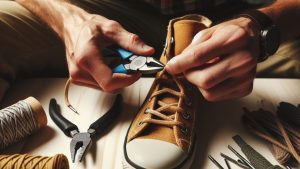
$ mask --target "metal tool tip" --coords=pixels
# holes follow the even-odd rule
[[[79,115],[79,113],[72,105],[68,105],[69,108],[75,113]]]

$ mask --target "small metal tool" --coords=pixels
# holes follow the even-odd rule
[[[226,165],[228,169],[231,169],[231,167],[227,159],[224,159]]]
[[[275,165],[271,164],[268,160],[253,148],[243,140],[241,136],[237,135],[236,134],[233,138],[233,139],[241,149],[242,151],[249,160],[250,161],[249,164],[254,167],[252,168],[261,169],[270,168],[283,169],[283,168],[277,165]],[[247,162],[243,159],[240,159],[245,162]]]
[[[148,56],[140,56],[133,53],[122,48],[118,47],[114,45],[108,48],[109,50],[113,50],[122,60],[124,62],[128,62],[126,63],[122,63],[112,69],[113,73],[122,73],[127,74],[133,72],[139,72],[143,74],[150,74],[158,72],[164,69],[164,64],[152,57]]]
[[[77,126],[62,116],[58,109],[58,105],[55,99],[51,99],[50,101],[49,108],[49,113],[51,118],[59,128],[63,131],[65,135],[72,138],[70,145],[70,149],[71,157],[73,164],[75,161],[75,159],[78,159],[80,163],[85,156],[92,144],[92,139],[96,134],[100,134],[104,132],[110,124],[112,124],[115,119],[117,119],[117,117],[121,109],[122,99],[122,95],[118,94],[111,109],[89,126],[89,128],[87,132],[79,132],[79,130]]]
[[[221,164],[220,164],[210,155],[208,155],[208,158],[220,169],[224,169]]]
[[[228,149],[232,151],[240,160],[244,162],[244,164],[245,164],[251,169],[255,169],[249,161],[240,154],[232,147],[229,145],[228,144]]]
[[[228,163],[228,161],[240,167],[241,168],[245,169],[249,169],[250,168],[246,165],[228,156],[222,153],[220,154],[222,158],[223,157]]]
[[[241,164],[246,165],[244,166],[248,166],[247,163],[243,162],[242,160],[238,159],[237,161]],[[249,166],[248,168],[250,168]]]

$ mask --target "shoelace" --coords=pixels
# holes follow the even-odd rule
[[[180,107],[180,99],[184,99],[185,95],[181,92],[183,89],[176,78],[170,79],[162,77],[167,73],[164,69],[163,71],[159,76],[157,80],[158,81],[162,81],[171,82],[175,81],[177,86],[178,86],[180,91],[177,91],[173,89],[166,87],[155,92],[150,96],[150,100],[162,95],[163,94],[170,94],[179,98],[177,103],[165,103],[162,101],[158,100],[156,104],[160,105],[158,106],[161,106],[154,110],[155,109],[149,109],[151,108],[146,109],[145,113],[148,113],[152,115],[160,118],[161,119],[148,118],[141,121],[141,123],[149,123],[171,127],[176,126],[183,127],[184,129],[184,124],[181,122],[175,120],[175,112],[182,113],[185,111]],[[166,115],[161,112],[165,112],[163,111],[171,113],[171,115]]]
[[[251,132],[256,135],[265,140],[279,147],[292,155],[299,164],[300,162],[300,156],[298,150],[300,149],[300,145],[299,141],[300,135],[299,131],[297,131],[292,127],[287,124],[271,113],[267,112],[263,110],[262,109],[256,112],[251,112],[246,109],[243,110],[245,110],[245,114],[243,116],[243,121],[250,131]],[[270,133],[276,133],[276,135],[275,136]]]
[[[74,113],[79,114],[78,112],[72,105],[69,101],[68,94],[69,96],[69,88],[71,83],[71,79],[69,78],[66,83],[65,85],[64,92],[64,98],[65,104],[68,108],[69,106],[69,109],[73,111]]]

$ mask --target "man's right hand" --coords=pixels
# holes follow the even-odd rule
[[[140,74],[124,74],[112,73],[112,70],[104,63],[101,50],[111,44],[117,44],[123,48],[140,55],[153,55],[154,49],[145,44],[137,35],[127,31],[117,22],[98,15],[91,15],[91,17],[78,25],[71,26],[64,38],[66,46],[68,66],[71,79],[75,84],[89,86],[100,89],[107,92],[112,92],[129,85],[139,79]]]

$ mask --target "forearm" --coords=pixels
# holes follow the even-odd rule
[[[298,0],[277,0],[276,2],[269,6],[261,9],[260,10],[266,14],[271,17],[275,24],[278,25],[279,29],[280,29],[281,33],[282,40],[288,40],[300,35],[300,1]]]
[[[68,36],[69,30],[70,30],[80,23],[85,20],[89,17],[88,13],[83,10],[80,8],[69,3],[68,1],[64,0],[15,0],[19,3],[36,15],[43,21],[51,27],[58,35],[62,40],[65,40],[66,36]]]

